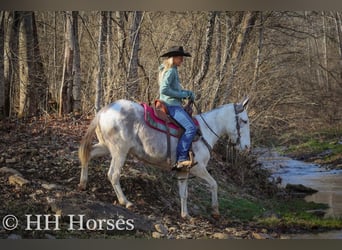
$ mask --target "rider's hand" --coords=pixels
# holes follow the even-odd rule
[[[194,93],[192,91],[188,90],[184,90],[182,91],[184,94],[184,98],[188,98],[193,101],[194,101],[195,97]]]

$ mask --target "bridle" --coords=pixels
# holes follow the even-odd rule
[[[243,120],[239,117],[239,113],[243,112],[242,111],[241,108],[241,104],[236,104],[235,102],[234,107],[235,117],[237,134],[237,138],[235,142],[235,143],[230,140],[229,139],[229,144],[233,146],[240,144],[241,140],[241,131],[240,133],[241,127],[239,122],[240,120],[243,121],[245,123],[247,123],[247,121]],[[199,115],[209,130],[218,138],[220,138],[220,136],[211,128],[202,115],[202,113],[194,101],[193,103],[199,114]],[[209,150],[210,151],[212,150],[209,144],[204,140],[205,143]],[[203,136],[202,138],[204,139]]]
[[[237,139],[235,143],[233,143],[230,139],[230,144],[233,146],[235,146],[239,144],[240,144],[241,140],[241,134],[240,130],[239,115],[237,114],[241,113],[238,109],[239,105],[235,104],[234,105],[235,117],[236,125],[237,135]]]

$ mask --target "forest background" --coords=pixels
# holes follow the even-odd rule
[[[92,115],[106,104],[122,98],[151,103],[158,97],[158,67],[162,61],[160,55],[173,45],[181,45],[193,55],[186,59],[180,70],[180,77],[184,88],[193,90],[197,97],[196,102],[203,112],[229,102],[237,102],[246,96],[250,97],[249,112],[253,142],[264,144],[288,143],[300,134],[324,129],[341,130],[342,64],[342,29],[341,12],[331,11],[196,11],[174,12],[112,11],[0,11],[0,117],[25,118],[44,115],[72,116]]]

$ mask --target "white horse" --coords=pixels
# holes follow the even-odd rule
[[[148,126],[144,120],[144,109],[140,104],[126,100],[119,100],[101,109],[94,118],[81,142],[79,150],[79,156],[81,163],[81,172],[79,188],[83,190],[86,188],[88,176],[88,163],[91,158],[105,155],[110,153],[112,158],[108,173],[108,177],[114,189],[120,204],[128,208],[133,205],[125,196],[121,188],[119,180],[121,171],[126,159],[129,154],[134,156],[141,160],[165,170],[170,171],[170,166],[167,162],[167,143],[166,134],[158,131]],[[195,116],[199,123],[202,136],[210,147],[205,144],[204,140],[198,140],[192,143],[192,150],[194,154],[194,161],[198,163],[187,171],[177,171],[179,191],[181,202],[181,215],[183,218],[190,217],[187,208],[188,184],[187,180],[189,173],[203,179],[208,183],[211,192],[212,200],[213,216],[219,217],[219,209],[217,193],[217,183],[211,175],[207,171],[206,167],[211,155],[210,148],[212,148],[219,138],[219,136],[228,135],[231,141],[235,144],[235,148],[239,150],[249,150],[250,146],[250,133],[248,116],[245,107],[249,100],[247,99],[241,103],[224,105],[205,113]],[[171,136],[171,160],[175,163],[176,153],[177,138]],[[99,141],[96,145],[92,145],[92,139],[95,132]]]

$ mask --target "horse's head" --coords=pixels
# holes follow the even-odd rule
[[[245,109],[248,103],[249,99],[247,97],[245,100],[240,103],[234,104],[234,107],[235,117],[234,121],[231,121],[230,131],[229,135],[231,142],[237,150],[241,150],[242,151],[251,149],[250,148],[251,142],[250,137],[250,133],[249,120],[246,109]]]

